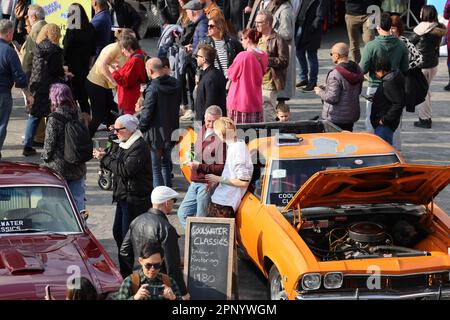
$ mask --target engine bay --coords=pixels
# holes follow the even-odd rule
[[[300,227],[299,234],[312,251],[314,255],[322,261],[358,259],[389,257],[422,256],[428,255],[427,252],[415,250],[414,246],[427,237],[430,232],[421,224],[421,215],[397,214],[393,213],[385,214],[378,213],[373,215],[340,215],[317,219],[303,219]]]

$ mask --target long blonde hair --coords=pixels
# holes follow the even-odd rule
[[[61,37],[61,30],[59,26],[53,23],[49,23],[45,25],[44,25],[38,35],[36,41],[37,44],[39,44],[43,41],[47,39],[53,43],[58,44]]]

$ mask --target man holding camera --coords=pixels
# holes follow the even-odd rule
[[[134,272],[124,280],[116,298],[118,300],[172,300],[181,299],[181,294],[178,286],[174,280],[169,276],[159,272],[163,263],[164,251],[158,243],[154,242],[147,242],[141,250],[139,259],[138,259],[141,269]]]

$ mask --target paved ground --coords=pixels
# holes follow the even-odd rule
[[[450,93],[442,89],[448,82],[446,58],[441,58],[438,73],[432,85],[433,115],[433,126],[431,130],[415,128],[412,122],[417,120],[417,115],[409,113],[404,114],[402,137],[403,141],[402,153],[408,162],[420,163],[450,165]],[[102,191],[97,185],[98,171],[98,161],[92,160],[88,164],[87,187],[87,206],[91,214],[88,223],[89,227],[106,249],[113,259],[117,260],[117,250],[111,233],[115,207],[111,202],[111,192]],[[22,147],[21,142],[25,127],[26,116],[20,91],[14,90],[14,108],[8,128],[8,132],[5,145],[2,152],[4,160],[34,162],[39,162],[39,156],[26,158],[22,156]],[[239,264],[239,287],[241,299],[266,299],[265,281],[256,268],[247,261],[240,259]],[[293,115],[294,120],[309,119],[321,113],[321,101],[313,94],[297,91],[296,97],[289,102]],[[346,41],[346,33],[341,27],[330,31],[324,38],[323,45],[319,53],[320,63],[320,71],[319,82],[323,82],[327,73],[331,67],[329,56],[329,49],[332,44],[339,41]],[[450,213],[450,186],[437,198],[437,203],[445,210]],[[175,170],[175,189],[183,195],[188,185],[180,175],[179,170]],[[150,55],[155,55],[157,38],[144,39],[141,43],[143,47]],[[169,217],[181,235],[184,234],[175,214]],[[364,131],[363,119],[356,124],[356,131]],[[365,105],[361,99],[361,120],[365,117]],[[104,143],[104,134],[99,133],[98,138],[100,144]],[[180,242],[183,251],[183,237]]]

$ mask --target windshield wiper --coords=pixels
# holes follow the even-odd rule
[[[12,232],[7,232],[3,234],[23,233],[38,233],[40,232],[52,235],[55,235],[67,237],[67,235],[66,234],[52,231],[49,231],[45,229],[30,228],[26,228],[26,229],[17,230]]]

